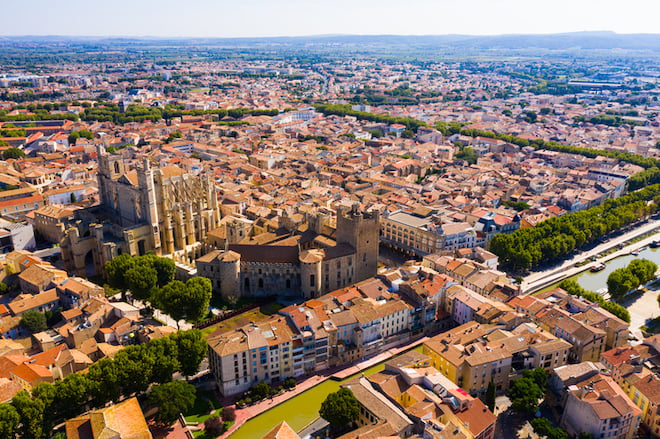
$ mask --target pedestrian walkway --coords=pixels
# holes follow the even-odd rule
[[[532,293],[552,284],[571,276],[577,274],[590,268],[590,264],[585,264],[576,268],[575,264],[586,260],[636,237],[655,230],[660,227],[660,221],[655,220],[621,236],[615,238],[590,250],[563,262],[559,266],[531,274],[524,279],[522,286],[522,291],[526,294]],[[598,260],[600,262],[606,262],[620,256],[625,255],[636,249],[643,247],[658,239],[658,235],[654,234],[641,240],[616,251]]]

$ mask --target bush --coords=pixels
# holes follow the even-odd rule
[[[207,433],[212,437],[216,437],[222,434],[225,430],[225,426],[220,417],[218,416],[214,416],[207,419],[204,423],[204,428]]]
[[[209,413],[213,412],[215,410],[215,406],[214,405],[213,400],[209,399],[207,401],[207,409]]]
[[[236,420],[236,416],[235,409],[232,407],[225,407],[222,412],[222,418],[224,422],[232,422]]]
[[[288,389],[292,389],[296,387],[297,383],[295,379],[291,377],[284,380],[284,387]]]

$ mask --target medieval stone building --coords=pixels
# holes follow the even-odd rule
[[[105,262],[120,254],[143,255],[150,251],[158,255],[169,255],[176,261],[191,265],[196,258],[203,254],[201,242],[205,239],[206,233],[219,225],[220,213],[214,184],[208,176],[188,173],[175,166],[153,167],[147,157],[133,170],[127,170],[122,155],[106,153],[99,146],[98,151],[98,181],[100,204],[87,209],[75,211],[75,226],[68,229],[61,243],[62,255],[66,269],[82,276],[102,273]]]
[[[377,272],[379,235],[379,212],[361,212],[356,205],[349,209],[343,208],[337,212],[336,228],[330,226],[330,216],[322,213],[309,215],[304,233],[289,229],[292,234],[281,241],[266,245],[233,243],[228,239],[224,249],[217,249],[196,260],[197,274],[211,279],[215,291],[220,293],[225,299],[253,296],[278,295],[283,296],[300,296],[309,299],[374,276]],[[288,217],[282,216],[279,221],[285,229]],[[233,236],[232,226],[229,222],[226,236]]]

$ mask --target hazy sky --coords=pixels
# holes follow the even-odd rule
[[[609,30],[621,33],[660,33],[660,0],[371,0],[75,0],[1,0],[0,13],[3,17],[0,35],[172,36],[230,37],[315,35],[324,34],[382,34],[433,35],[456,33],[481,35],[511,33],[546,33],[594,30]]]

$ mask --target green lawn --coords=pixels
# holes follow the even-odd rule
[[[220,415],[222,411],[221,404],[215,398],[211,392],[203,391],[198,390],[194,406],[184,415],[187,422],[195,423],[202,423],[211,416],[209,412],[209,407],[208,400],[212,400],[214,405],[216,408],[216,414]]]
[[[281,304],[274,303],[270,303],[259,308],[251,310],[204,329],[202,332],[204,337],[208,337],[213,334],[217,334],[230,331],[253,322],[257,322],[263,320],[269,316],[274,314],[282,308]]]

